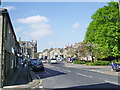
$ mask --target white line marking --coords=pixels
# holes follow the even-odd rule
[[[99,72],[101,71],[96,71]]]
[[[71,71],[64,69],[63,68],[64,71],[71,72]]]
[[[52,70],[56,71],[60,71],[56,68],[52,69]]]
[[[56,69],[60,69],[61,68],[55,67]]]
[[[104,81],[110,83],[111,83],[119,85],[119,83],[113,82],[106,80]]]
[[[85,77],[94,78],[92,76],[84,75],[85,74],[75,73],[77,74]]]
[[[39,88],[43,88],[43,86],[39,86]]]

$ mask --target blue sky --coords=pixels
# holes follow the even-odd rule
[[[1,6],[9,9],[9,12],[12,22],[17,38],[18,40],[20,36],[24,41],[29,40],[29,41],[33,40],[37,40],[38,44],[38,52],[43,50],[44,49],[53,47],[54,48],[61,48],[67,45],[75,44],[75,42],[80,42],[84,40],[85,34],[86,31],[89,24],[92,20],[91,19],[92,14],[94,14],[96,10],[108,4],[106,3],[108,2],[4,2]]]

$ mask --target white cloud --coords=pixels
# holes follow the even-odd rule
[[[2,8],[6,8],[8,10],[17,9],[13,6],[7,6]]]
[[[41,23],[48,22],[48,18],[47,18],[43,16],[38,15],[36,16],[31,16],[26,18],[18,19],[18,22],[25,24],[32,24]]]
[[[22,27],[18,27],[14,29],[16,30],[15,31],[18,33],[22,31],[24,29]]]
[[[79,28],[80,26],[80,24],[79,23],[75,23],[71,26],[74,28]]]
[[[30,28],[37,30],[36,29],[42,30],[41,29],[43,30],[46,29],[50,29],[51,28],[49,24],[41,23],[37,24],[32,24],[31,23]]]
[[[38,15],[36,16],[32,16],[24,18],[18,19],[17,22],[24,24],[26,25],[24,27],[23,25],[23,30],[22,31],[24,31],[25,32],[23,36],[24,37],[26,37],[33,40],[40,40],[40,39],[49,35],[53,33],[53,30],[52,32],[51,27],[48,23],[49,19],[47,17]],[[19,31],[19,27],[18,30]],[[21,27],[20,29],[21,30]]]
[[[37,30],[30,33],[29,32],[29,36],[33,37],[35,39],[40,39],[54,32],[51,31],[53,30],[49,30],[45,29],[47,30]]]

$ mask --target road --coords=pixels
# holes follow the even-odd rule
[[[62,88],[66,89],[73,88],[118,88],[118,77],[114,76],[113,76],[102,74],[95,72],[87,70],[74,68],[66,67],[64,67],[64,63],[60,62],[57,64],[44,64],[45,68],[45,71],[43,72],[36,72],[36,73],[42,80],[43,81],[42,86],[45,88],[49,88],[56,89],[61,88],[62,90]]]

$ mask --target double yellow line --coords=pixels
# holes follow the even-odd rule
[[[39,83],[35,86],[32,88],[39,88],[41,86],[43,88],[41,85],[42,85],[43,82],[41,78],[37,75],[38,80],[39,78]]]

